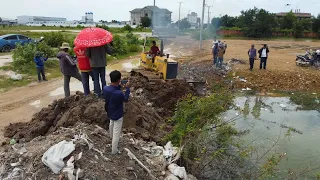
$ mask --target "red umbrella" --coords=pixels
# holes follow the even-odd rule
[[[95,47],[101,46],[109,43],[112,41],[113,37],[111,33],[101,28],[86,28],[80,32],[74,41],[74,44],[75,46],[80,48]]]

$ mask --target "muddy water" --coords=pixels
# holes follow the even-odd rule
[[[274,178],[286,177],[289,169],[294,171],[303,172],[308,166],[310,169],[320,167],[320,140],[319,136],[320,130],[320,112],[311,110],[309,111],[305,111],[297,110],[298,106],[292,103],[288,98],[280,97],[236,97],[236,103],[239,108],[238,110],[234,109],[227,112],[226,119],[239,116],[239,120],[235,121],[235,125],[238,130],[249,130],[250,132],[246,135],[244,135],[245,145],[250,144],[257,149],[259,156],[267,152],[271,147],[272,149],[265,157],[269,157],[273,154],[284,155],[282,160],[279,165],[279,176]],[[311,171],[305,175],[310,178],[318,171]],[[256,154],[251,157],[253,163],[256,163]],[[265,158],[262,158],[260,164],[264,163]],[[288,128],[292,128],[292,132],[288,133]]]

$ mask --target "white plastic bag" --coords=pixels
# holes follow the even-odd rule
[[[22,75],[20,74],[13,74],[15,75],[11,75],[11,79],[14,80],[22,80]]]
[[[187,180],[188,178],[186,171],[184,167],[181,167],[176,164],[172,163],[174,164],[171,164],[168,166],[168,170],[174,175],[182,179]]]
[[[65,141],[62,141],[49,148],[44,154],[42,158],[42,162],[47,166],[56,174],[58,174],[60,171],[65,165],[63,161],[63,159],[72,153],[75,149],[75,145],[72,141],[68,142],[64,140]]]

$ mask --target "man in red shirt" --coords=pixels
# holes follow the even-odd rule
[[[150,50],[150,52],[152,56],[152,63],[154,63],[155,58],[158,54],[159,56],[160,51],[158,47],[156,45],[156,41],[153,41],[153,45]]]
[[[89,77],[90,75],[92,79],[94,82],[92,71],[90,64],[89,58],[85,56],[85,54],[86,48],[82,48],[76,47],[75,46],[74,51],[76,55],[78,60],[78,64],[81,74],[82,78],[82,82],[84,90],[85,97],[86,96],[90,94]]]

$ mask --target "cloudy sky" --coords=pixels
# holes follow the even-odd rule
[[[65,17],[69,20],[80,20],[84,13],[89,11],[94,13],[94,21],[105,20],[110,21],[114,19],[117,20],[130,20],[130,15],[129,11],[135,8],[140,8],[149,5],[153,5],[153,0],[1,0],[0,11],[0,17],[16,19],[16,16],[23,15],[51,16],[60,17]],[[206,0],[206,3],[214,6],[211,10],[211,17],[227,14],[230,15],[239,15],[241,10],[252,8],[255,6],[259,8],[264,8],[272,12],[278,12],[289,11],[290,8],[297,9],[295,8],[301,9],[301,12],[308,12],[317,15],[320,11],[320,0]],[[177,1],[183,1],[181,11],[181,17],[185,17],[190,10],[198,13],[198,16],[201,16],[202,0],[156,0],[156,5],[162,8],[166,8],[173,12],[172,16],[174,21],[178,19],[179,6]],[[291,7],[285,7],[287,3],[291,4]],[[205,21],[207,18],[207,10],[206,12]]]

